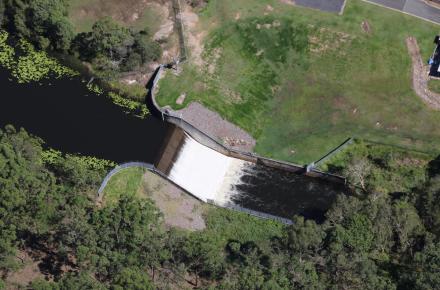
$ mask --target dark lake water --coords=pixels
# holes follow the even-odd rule
[[[7,124],[11,124],[18,128],[23,127],[30,133],[41,138],[52,148],[68,153],[79,153],[83,155],[95,156],[120,163],[130,161],[136,161],[153,162],[165,136],[168,125],[150,115],[147,119],[141,119],[126,114],[103,95],[99,96],[89,92],[84,83],[78,78],[45,81],[43,85],[35,84],[19,84],[7,79],[11,77],[8,72],[0,69],[0,126],[3,127]]]

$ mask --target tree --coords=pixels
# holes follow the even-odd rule
[[[73,27],[67,17],[67,2],[64,0],[5,0],[4,4],[4,13],[5,17],[3,21],[10,31],[15,33],[30,40],[40,48],[46,48],[50,42],[52,50],[66,51],[69,47],[74,35]]]
[[[334,232],[335,238],[339,240],[342,244],[350,249],[350,250],[358,252],[367,253],[371,249],[374,238],[372,228],[372,224],[368,217],[362,214],[356,213],[351,217],[346,220],[343,225],[337,225]]]
[[[393,222],[397,239],[396,243],[400,252],[403,252],[409,250],[411,251],[413,246],[415,246],[417,242],[417,238],[422,236],[426,233],[420,218],[414,206],[409,203],[405,201],[396,201],[393,207],[393,212],[394,220]]]
[[[142,59],[142,63],[147,63],[151,61],[155,61],[159,59],[162,54],[162,50],[160,45],[156,42],[151,40],[150,36],[146,31],[142,31],[134,35],[135,40],[134,47],[133,46],[134,51],[140,55]]]
[[[12,126],[7,126],[4,132],[0,130],[0,242],[0,263],[7,261],[8,257],[14,254],[16,245],[16,239],[31,236],[42,236],[48,233],[50,229],[48,225],[49,221],[56,221],[58,216],[57,208],[57,203],[60,199],[59,191],[54,181],[53,175],[44,168],[41,157],[41,141],[31,137],[23,130],[16,132]]]
[[[414,258],[410,271],[406,272],[401,278],[402,289],[426,290],[433,289],[438,289],[440,282],[440,243],[428,243],[422,251],[418,252],[414,255]]]
[[[160,227],[160,216],[156,208],[148,201],[136,199],[132,197],[123,196],[115,205],[107,206],[93,213],[90,222],[96,230],[97,239],[93,243],[84,245],[89,249],[89,254],[84,253],[83,256],[92,264],[101,280],[107,280],[121,271],[126,267],[136,266],[140,268],[157,266],[161,258],[161,240],[163,237]]]
[[[342,253],[335,253],[329,256],[326,266],[326,271],[328,271],[329,283],[328,288],[333,289],[369,289],[374,290],[385,289],[389,290],[396,289],[396,286],[389,277],[382,275],[381,271],[372,260],[368,258],[365,254],[349,253],[340,252]]]
[[[162,52],[159,44],[151,40],[150,35],[145,31],[136,32],[118,24],[109,17],[106,17],[97,21],[93,26],[91,32],[81,33],[77,35],[72,46],[73,50],[77,51],[82,59],[92,62],[93,66],[107,77],[112,77],[111,72],[118,71],[129,71],[136,70],[144,64],[159,58]]]
[[[141,271],[135,267],[130,268],[126,268],[121,271],[115,278],[112,283],[111,290],[151,290],[155,289],[148,277],[147,274]]]
[[[198,287],[199,276],[201,275],[210,278],[216,279],[222,274],[224,265],[223,264],[223,258],[214,243],[208,236],[195,233],[188,238],[182,249],[183,262],[186,264],[188,268],[195,276],[195,287]]]
[[[81,56],[89,61],[99,55],[103,55],[112,61],[120,61],[127,56],[131,47],[134,43],[134,38],[130,30],[116,23],[109,17],[105,17],[95,22],[91,32],[78,34],[76,43],[82,47],[77,48]]]
[[[60,290],[69,290],[73,289],[90,290],[105,290],[106,288],[104,285],[92,277],[91,273],[85,272],[80,272],[78,273],[68,273],[60,280],[58,284]]]
[[[349,163],[345,169],[344,173],[347,177],[347,178],[352,184],[356,186],[360,186],[363,191],[366,192],[368,185],[367,179],[371,172],[373,166],[369,160],[364,157],[359,158],[353,158]]]
[[[433,232],[438,235],[440,235],[440,175],[435,175],[430,179],[425,187],[421,191],[417,196],[418,200],[418,207],[421,213],[423,219],[427,227]]]
[[[296,216],[293,220],[293,225],[288,228],[285,232],[285,246],[291,251],[301,256],[307,253],[315,253],[321,248],[323,240],[325,236],[325,232],[314,221],[310,220],[306,220],[302,217]]]

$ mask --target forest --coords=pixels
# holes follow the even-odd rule
[[[212,227],[201,231],[190,232],[164,226],[162,215],[152,201],[122,194],[120,199],[111,204],[97,205],[95,201],[97,189],[106,171],[106,166],[93,166],[69,155],[48,154],[41,140],[11,126],[6,126],[0,133],[0,271],[2,279],[24,266],[19,254],[25,252],[41,258],[40,266],[45,277],[31,281],[30,289],[238,289],[436,289],[440,282],[440,208],[440,166],[437,160],[427,163],[424,181],[409,191],[384,194],[374,193],[366,187],[353,196],[340,196],[328,212],[322,225],[295,215],[293,226],[284,226],[271,222],[255,222],[255,218],[227,211],[210,221]],[[238,221],[241,235],[229,232]],[[6,287],[6,282],[0,282],[1,288]],[[367,182],[373,178],[366,176]]]

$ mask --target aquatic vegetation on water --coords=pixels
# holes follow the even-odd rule
[[[8,33],[0,30],[0,66],[2,66],[10,70],[12,69],[15,62],[14,55],[15,57],[15,50],[6,43],[6,42],[8,38]]]
[[[78,73],[69,68],[64,66],[54,59],[49,57],[44,51],[37,51],[30,43],[23,39],[20,39],[15,47],[11,46],[8,42],[9,34],[5,31],[0,31],[0,65],[11,71],[12,76],[20,83],[24,83],[35,82],[52,77],[59,78],[67,76],[71,76],[78,75]]]
[[[103,90],[103,89],[99,87],[99,86],[92,83],[90,83],[86,85],[87,89],[92,92],[98,95],[102,95],[104,91]]]
[[[127,110],[127,113],[131,113],[140,118],[144,118],[149,114],[149,110],[147,109],[146,105],[132,100],[127,99],[114,92],[108,92],[107,96],[111,99],[113,103]],[[96,84],[90,83],[86,85],[89,91],[98,95],[102,95],[104,92],[104,90]]]
[[[149,113],[148,109],[145,104],[144,104],[124,98],[119,95],[118,94],[113,92],[108,92],[108,96],[113,102],[114,103],[119,106],[129,110],[135,114],[137,116],[141,118],[145,118]]]
[[[78,155],[66,154],[66,157],[71,159],[80,164],[85,166],[90,169],[95,170],[107,170],[116,166],[118,164],[110,160],[100,159],[95,157],[85,156]],[[62,152],[51,148],[42,152],[42,159],[44,163],[53,165],[57,163],[62,157]]]
[[[108,169],[117,166],[117,163],[114,162],[109,160],[101,159],[94,157],[86,156],[70,155],[68,154],[67,156],[75,160],[79,163],[84,165],[91,169],[96,170]]]

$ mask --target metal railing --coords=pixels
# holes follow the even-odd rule
[[[333,149],[325,155],[316,161],[311,163],[309,166],[312,168],[318,167],[319,165],[319,164],[323,163],[335,155],[340,152],[348,146],[352,144],[354,140],[354,139],[350,137],[351,138],[346,139],[343,143],[339,145],[335,148]]]
[[[222,204],[218,203],[213,200],[207,199],[207,203],[215,206],[229,209],[248,214],[259,218],[266,219],[274,220],[287,225],[292,225],[293,221],[289,219],[257,211],[246,208],[233,204]]]
[[[148,170],[155,171],[155,169],[154,165],[148,163],[140,162],[129,162],[117,166],[108,173],[101,184],[100,188],[98,190],[98,199],[101,199],[104,191],[104,189],[107,185],[110,179],[116,174],[125,169],[133,167],[142,167],[147,169]]]

